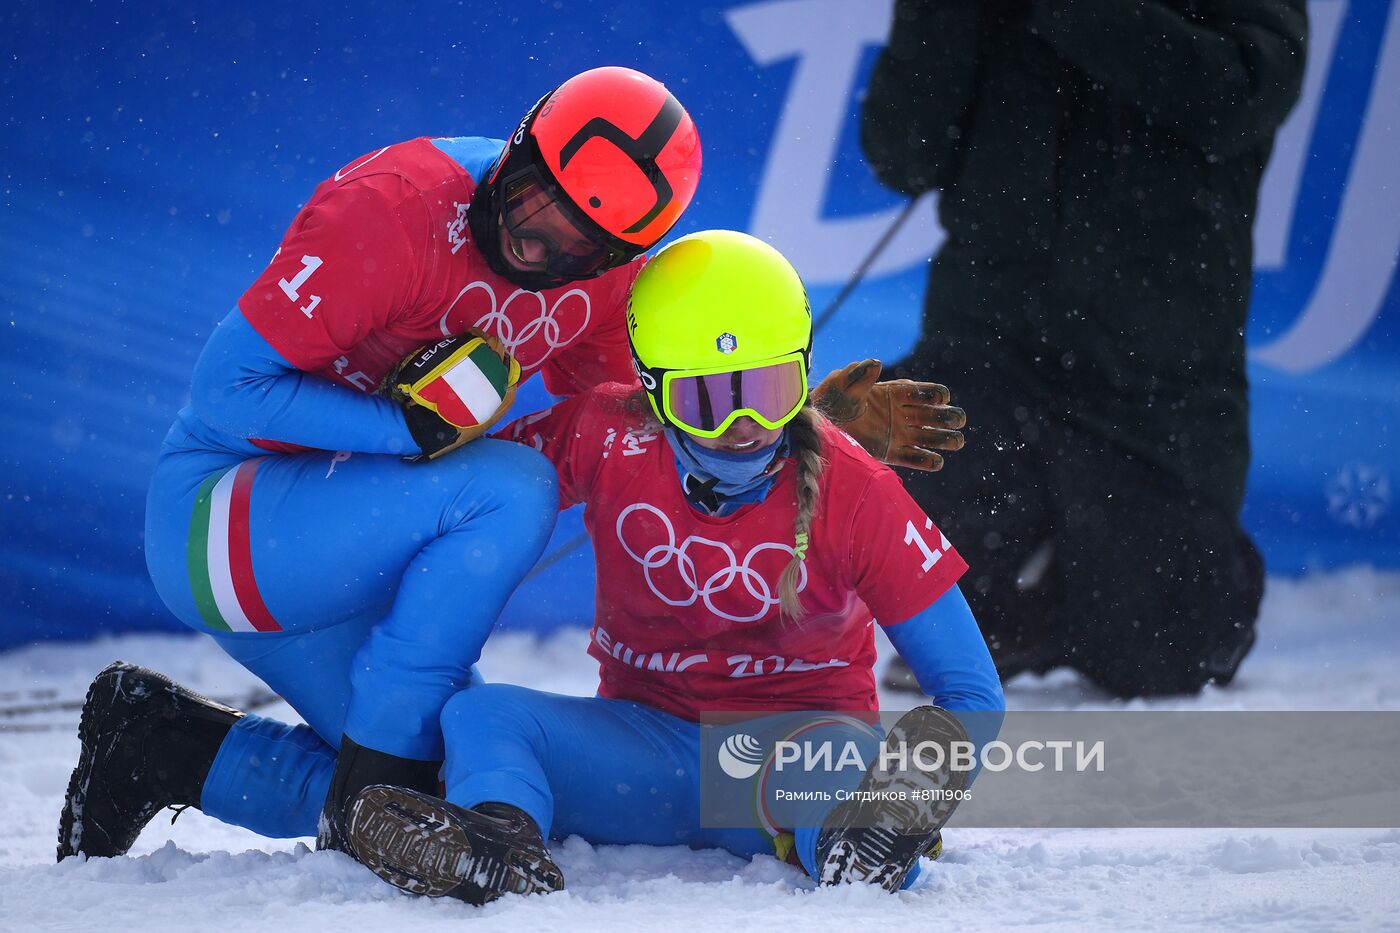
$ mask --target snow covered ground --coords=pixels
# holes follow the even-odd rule
[[[896,896],[852,888],[818,890],[796,870],[767,857],[748,862],[721,852],[592,846],[572,838],[556,850],[570,889],[545,898],[509,898],[483,909],[402,896],[341,854],[312,852],[307,841],[270,841],[188,811],[173,825],[159,815],[126,858],[52,864],[60,799],[77,752],[76,705],[93,673],[117,656],[145,664],[217,697],[247,697],[258,683],[203,638],[133,635],[91,644],[34,646],[0,655],[0,749],[0,930],[242,931],[291,927],[306,932],[358,929],[479,930],[682,929],[691,932],[758,928],[968,931],[1031,923],[1045,929],[1400,929],[1400,830],[982,830],[950,828],[946,852],[914,890]],[[1233,687],[1196,698],[1134,706],[1191,709],[1400,709],[1400,573],[1355,570],[1298,580],[1270,580],[1258,644]],[[502,634],[489,645],[482,667],[490,678],[565,692],[592,693],[596,674],[580,630],[542,641]],[[1115,705],[1062,670],[1043,678],[1021,677],[1007,689],[1012,708],[1107,708]],[[279,703],[260,712],[291,716]],[[891,709],[910,704],[891,696]]]

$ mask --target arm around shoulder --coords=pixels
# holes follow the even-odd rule
[[[419,453],[399,406],[377,395],[363,395],[296,369],[253,326],[236,306],[210,337],[196,363],[191,381],[191,407],[201,422],[237,438],[273,440],[321,449],[405,455]]]

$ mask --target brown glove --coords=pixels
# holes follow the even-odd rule
[[[966,425],[965,411],[949,405],[950,391],[941,385],[903,379],[877,383],[882,370],[880,360],[866,359],[832,372],[813,390],[812,399],[817,408],[873,456],[887,464],[926,471],[936,471],[942,468],[945,459],[935,450],[956,451],[964,446],[964,437],[958,429]]]

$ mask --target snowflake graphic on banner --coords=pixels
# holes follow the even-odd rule
[[[1328,514],[1338,522],[1359,529],[1369,528],[1390,510],[1392,495],[1390,477],[1384,469],[1359,463],[1345,465],[1328,483],[1325,490],[1328,504]]]

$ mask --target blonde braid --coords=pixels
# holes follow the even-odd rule
[[[811,526],[818,506],[820,479],[825,463],[821,455],[821,442],[817,427],[823,416],[808,403],[788,425],[788,444],[797,469],[796,477],[798,510],[794,524],[794,556],[782,573],[779,583],[781,613],[784,618],[795,620],[800,617],[803,607],[797,591],[802,567],[810,541]]]

